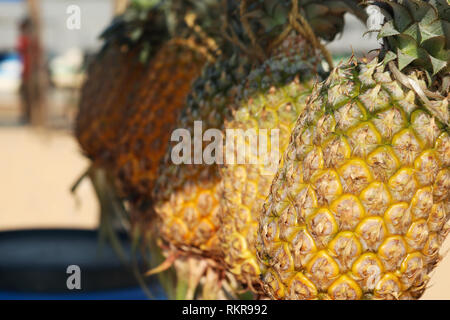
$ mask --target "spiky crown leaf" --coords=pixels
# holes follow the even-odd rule
[[[123,14],[115,17],[111,23],[102,33],[100,37],[104,42],[102,52],[112,44],[118,44],[128,48],[132,48],[140,44],[142,45],[141,54],[141,60],[146,60],[151,50],[156,47],[161,43],[168,39],[169,35],[165,16],[163,10],[163,0],[132,0]]]
[[[422,69],[433,76],[439,73],[448,73],[449,69],[450,53],[449,49],[450,37],[450,6],[448,0],[433,0],[429,1],[415,0],[400,0],[390,1],[385,0],[381,1],[372,1],[368,3],[379,6],[385,17],[385,21],[379,32],[378,38],[384,38],[385,63],[396,59],[400,70],[410,66],[416,67]]]
[[[104,40],[103,50],[112,43],[116,43],[131,48],[137,46],[141,46],[141,60],[147,60],[151,52],[162,43],[173,37],[183,37],[194,31],[187,25],[185,19],[187,15],[191,13],[195,15],[195,23],[208,37],[217,38],[220,31],[220,0],[132,0],[124,13],[114,18],[112,22],[103,32],[100,37]]]

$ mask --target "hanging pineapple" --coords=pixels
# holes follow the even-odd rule
[[[219,218],[220,202],[219,186],[220,178],[217,163],[203,163],[203,154],[198,152],[190,143],[188,147],[191,157],[187,162],[181,163],[174,161],[174,156],[180,155],[175,152],[178,143],[171,143],[159,172],[158,179],[154,190],[155,208],[159,218],[159,230],[169,256],[176,256],[179,260],[195,258],[198,264],[208,261],[206,273],[219,275],[220,285],[226,285],[235,282],[228,275],[225,268],[221,263],[221,251],[218,241]],[[229,103],[233,101],[241,81],[248,73],[250,65],[247,58],[239,53],[234,44],[222,39],[221,56],[213,63],[209,63],[204,69],[201,76],[195,81],[185,107],[178,120],[177,128],[185,129],[193,139],[197,130],[194,124],[201,125],[200,139],[208,129],[223,129],[223,119],[231,117],[231,111],[228,107]],[[223,24],[232,27],[236,36],[241,32],[235,1],[227,1],[224,9]],[[202,150],[208,146],[209,142],[199,141]]]
[[[103,48],[90,63],[87,72],[88,76],[82,89],[78,115],[76,121],[75,134],[85,154],[98,165],[111,166],[114,152],[118,139],[118,129],[121,125],[126,104],[130,97],[136,93],[137,85],[145,72],[144,60],[155,53],[163,42],[167,41],[169,36],[164,15],[161,6],[161,1],[147,1],[132,1],[129,7],[124,14],[115,18],[111,24],[101,35],[104,42]]]
[[[116,157],[114,163],[114,170],[122,187],[128,197],[147,199],[151,194],[157,175],[158,167],[165,153],[169,139],[193,82],[201,73],[203,66],[209,61],[213,61],[220,52],[217,41],[221,38],[216,34],[220,33],[219,26],[221,10],[220,0],[187,1],[172,0],[167,2],[173,12],[173,19],[181,21],[172,32],[174,37],[163,45],[149,63],[149,69],[145,74],[141,84],[139,90],[132,101],[122,114],[122,124],[118,131],[119,138],[116,142]]]
[[[365,14],[355,1],[241,1],[241,10],[243,23],[253,42],[253,47],[263,62],[255,66],[243,84],[241,92],[234,104],[234,114],[225,123],[226,130],[241,130],[241,135],[237,134],[234,150],[235,164],[228,158],[221,170],[223,189],[220,240],[225,262],[236,277],[255,291],[260,292],[260,268],[257,261],[255,244],[257,236],[257,225],[264,201],[268,195],[271,182],[275,174],[279,159],[274,151],[282,153],[287,146],[288,139],[298,116],[305,108],[307,98],[311,91],[315,81],[325,79],[327,73],[323,70],[323,65],[332,66],[331,57],[320,40],[331,41],[342,31],[344,24],[344,14],[348,12],[357,14],[361,19],[365,19]],[[251,23],[265,26],[255,33],[246,17],[252,17]],[[263,146],[264,139],[267,143],[267,150]],[[244,161],[236,162],[241,155]],[[278,133],[277,140],[271,138]],[[257,150],[252,149],[257,145]]]
[[[216,34],[220,32],[220,0],[187,1],[183,0],[141,0],[134,1],[124,14],[116,19],[103,35],[107,42],[102,51],[91,65],[88,79],[84,86],[76,130],[78,138],[85,152],[93,161],[93,165],[87,173],[93,182],[101,204],[101,230],[106,229],[110,240],[115,242],[114,229],[111,225],[111,217],[120,213],[120,219],[130,226],[130,232],[136,243],[144,244],[143,249],[151,248],[153,258],[157,257],[159,250],[155,244],[159,235],[153,221],[153,210],[151,192],[160,160],[165,150],[174,122],[183,106],[193,80],[200,74],[204,64],[208,61],[213,61],[219,53]],[[182,287],[172,291],[170,287],[186,285],[187,278],[167,285],[170,297],[195,297],[190,288],[184,296]],[[210,272],[204,277],[195,275],[199,281],[206,281],[206,287],[213,283],[214,276]],[[176,262],[180,276],[187,269],[192,269],[190,263]]]
[[[391,1],[370,2],[380,7],[385,16],[385,21],[378,34],[384,43],[377,57],[370,61],[357,62],[354,58],[333,70],[327,80],[315,87],[305,110],[298,119],[280,168],[273,182],[260,219],[258,235],[258,255],[263,271],[262,278],[266,293],[276,299],[418,299],[426,288],[429,274],[440,260],[439,249],[449,230],[446,223],[450,215],[450,160],[449,112],[450,8],[447,0],[397,0]]]
[[[132,2],[131,7],[106,30],[105,35],[107,42],[99,57],[100,61],[92,63],[89,76],[83,90],[76,131],[81,145],[94,164],[108,169],[119,188],[121,195],[128,199],[145,198],[150,194],[160,160],[164,153],[171,129],[189,91],[192,81],[199,75],[204,64],[217,54],[214,39],[211,35],[218,31],[213,23],[220,13],[218,0],[195,1],[173,0],[145,0]],[[204,30],[208,28],[209,34]]]

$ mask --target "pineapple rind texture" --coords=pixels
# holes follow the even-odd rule
[[[279,131],[279,154],[281,155],[287,146],[291,132],[298,116],[305,107],[307,97],[311,92],[315,80],[319,79],[320,59],[314,56],[308,57],[297,52],[305,52],[299,47],[282,48],[279,54],[265,61],[262,65],[255,68],[246,79],[243,92],[235,103],[236,112],[231,120],[226,122],[225,129],[255,130],[256,137],[261,134],[261,129],[267,129],[268,149],[271,149],[270,136],[274,129]],[[253,157],[252,163],[234,164],[225,163],[221,170],[223,189],[220,238],[225,261],[231,271],[241,282],[245,283],[256,291],[260,290],[259,281],[260,270],[256,257],[255,245],[257,234],[258,217],[269,191],[275,172],[270,170],[265,163],[265,156],[260,149],[258,154]],[[235,160],[240,154],[248,156],[251,152],[250,140],[241,137],[236,140]],[[276,170],[279,159],[270,159]]]
[[[80,144],[86,155],[97,163],[103,165],[111,163],[114,149],[118,136],[117,128],[120,126],[122,119],[122,109],[118,107],[124,104],[127,98],[127,93],[134,88],[133,84],[135,79],[139,79],[142,75],[143,69],[137,58],[137,51],[122,51],[119,45],[112,45],[100,56],[95,59],[90,65],[87,79],[83,86],[76,123],[75,133]]]
[[[77,133],[80,143],[87,154],[97,165],[105,167],[113,173],[120,195],[126,198],[137,200],[147,198],[151,193],[157,173],[158,166],[166,150],[166,143],[169,139],[170,133],[176,122],[177,117],[184,104],[194,79],[200,74],[206,59],[203,55],[174,41],[169,41],[162,46],[146,66],[138,60],[139,47],[127,52],[121,52],[110,46],[97,65],[92,65],[90,77],[84,87],[77,126]],[[103,65],[111,59],[115,62],[109,69]],[[98,80],[106,77],[105,81]],[[118,57],[118,61],[113,60]]]
[[[144,55],[146,60],[150,59],[169,38],[164,12],[160,8],[160,1],[146,1],[132,2],[123,14],[116,17],[100,36],[103,41],[103,46],[90,63],[87,71],[88,76],[83,86],[76,123],[75,134],[84,152],[97,166],[110,167],[114,154],[116,144],[119,138],[117,129],[120,127],[125,106],[136,93],[142,78],[148,70],[143,61]]]
[[[160,229],[162,238],[178,250],[216,258],[220,260],[221,253],[217,232],[220,225],[219,217],[220,205],[219,201],[220,193],[220,179],[218,164],[174,164],[171,159],[173,144],[167,152],[159,173],[157,182],[154,191],[155,209],[160,219]],[[230,117],[231,113],[228,102],[233,101],[238,91],[240,80],[248,74],[249,64],[245,58],[235,56],[230,59],[219,60],[205,67],[202,75],[197,79],[187,100],[187,104],[178,122],[177,127],[189,130],[191,137],[194,137],[194,121],[201,121],[203,133],[209,129],[223,129],[224,120]],[[209,143],[203,142],[203,150]],[[194,155],[194,149],[190,154]]]
[[[141,79],[138,90],[135,94],[129,95],[127,104],[121,107],[121,125],[116,128],[118,132],[115,147],[115,155],[112,169],[118,178],[120,189],[125,194],[134,198],[149,198],[156,180],[158,167],[165,153],[170,136],[179,114],[184,106],[186,98],[190,90],[193,81],[201,72],[202,68],[206,61],[205,57],[195,51],[169,41],[162,47],[151,61],[146,72]]]
[[[259,223],[258,255],[263,271],[262,277],[267,294],[276,299],[410,299],[420,297],[426,287],[429,273],[440,259],[439,249],[448,232],[447,220],[450,216],[450,136],[441,123],[431,116],[414,92],[393,79],[376,58],[369,62],[359,64],[353,60],[333,70],[329,78],[314,89],[305,111],[298,119],[283,161],[274,180]],[[436,102],[448,109],[448,99]],[[419,78],[412,70],[407,77]]]
[[[122,198],[136,202],[142,201],[151,202],[150,197],[161,159],[166,151],[169,135],[184,104],[192,83],[200,74],[205,63],[219,55],[222,37],[216,34],[221,21],[218,17],[221,12],[220,1],[215,0],[195,1],[146,1],[133,2],[123,15],[116,17],[103,34],[104,46],[91,65],[88,79],[84,86],[77,123],[76,133],[85,154],[94,161],[94,165],[106,168],[116,176],[115,182]]]

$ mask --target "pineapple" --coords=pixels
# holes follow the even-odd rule
[[[174,144],[166,153],[164,165],[162,165],[154,192],[155,204],[155,209],[160,217],[161,225],[160,231],[163,238],[174,247],[182,251],[192,252],[207,256],[220,257],[220,247],[218,243],[219,216],[220,206],[219,190],[220,176],[217,164],[173,164],[171,157]],[[223,128],[223,122],[225,118],[230,117],[231,112],[227,104],[232,101],[237,91],[237,85],[248,72],[248,64],[235,55],[228,59],[221,59],[205,68],[201,77],[197,79],[187,100],[186,106],[178,122],[178,127],[188,129],[193,137],[194,133],[194,121],[202,121],[204,131],[211,128]]]
[[[199,75],[206,60],[204,56],[190,49],[178,44],[174,41],[163,45],[149,64],[148,70],[138,85],[138,91],[128,97],[129,101],[121,109],[121,123],[118,127],[114,150],[113,170],[117,179],[120,189],[127,198],[132,199],[147,198],[150,194],[156,177],[159,164],[165,152],[170,135],[178,114],[184,104],[187,95],[190,89],[192,81]]]
[[[217,163],[183,163],[179,164],[173,161],[172,153],[176,152],[176,143],[171,143],[161,166],[153,194],[155,201],[155,210],[158,216],[158,229],[161,236],[162,245],[168,258],[176,256],[174,264],[175,269],[180,262],[185,265],[194,260],[195,265],[204,267],[203,273],[197,283],[204,288],[205,292],[211,290],[210,294],[202,296],[209,298],[224,298],[224,291],[229,298],[235,296],[238,284],[221,263],[221,251],[217,232],[220,226],[219,216],[220,206],[220,177]],[[201,135],[209,129],[223,129],[224,119],[231,117],[231,111],[228,107],[229,103],[234,100],[241,80],[248,75],[250,64],[247,58],[236,49],[232,43],[224,41],[221,49],[222,55],[216,62],[208,64],[204,69],[201,76],[195,81],[185,106],[178,120],[177,127],[188,130],[191,136],[194,137],[195,121],[201,121],[202,129]],[[222,21],[235,31],[235,35],[239,34],[241,29],[236,14],[235,1],[226,1],[227,8]],[[199,155],[192,149],[193,158]],[[207,143],[203,142],[203,148],[207,147]],[[178,273],[183,273],[182,267]]]
[[[200,73],[205,63],[217,54],[212,34],[218,31],[213,22],[216,16],[220,13],[218,0],[190,1],[174,0],[160,1],[146,0],[133,2],[139,4],[130,8],[125,14],[120,28],[113,24],[107,31],[107,45],[100,57],[100,61],[93,63],[89,78],[84,87],[77,125],[77,135],[83,148],[97,166],[106,167],[112,174],[122,197],[135,201],[149,197],[155,178],[160,159],[164,153],[171,129],[189,91],[192,82]],[[100,92],[96,91],[100,85]]]
[[[115,18],[111,24],[103,33],[101,37],[105,43],[102,49],[90,63],[87,71],[88,76],[82,90],[80,105],[76,123],[75,133],[84,153],[97,164],[102,166],[111,164],[114,151],[118,138],[117,128],[121,126],[123,108],[129,96],[136,93],[136,81],[144,76],[145,69],[141,61],[150,50],[155,51],[169,36],[164,16],[161,10],[161,4],[147,0],[145,1],[133,1],[130,6],[124,14]]]
[[[220,31],[217,18],[221,12],[220,0],[187,1],[183,0],[135,0],[123,16],[118,18],[105,33],[106,41],[105,47],[91,66],[89,77],[84,87],[81,105],[77,123],[77,136],[85,152],[93,161],[93,165],[87,172],[95,184],[101,206],[101,228],[106,230],[111,241],[115,240],[110,221],[113,214],[120,215],[120,220],[126,224],[136,244],[142,245],[143,249],[149,249],[154,257],[158,256],[159,250],[156,245],[159,235],[154,216],[151,193],[158,166],[166,148],[169,135],[188,94],[193,80],[199,75],[205,63],[214,60],[219,51],[216,43],[217,35]],[[177,261],[176,269],[180,279],[175,283],[170,282],[167,287],[184,286],[186,270],[190,270],[189,261]],[[210,287],[213,277],[209,271],[206,279],[197,279]],[[173,296],[181,297],[182,287]],[[103,201],[107,195],[113,204]],[[163,281],[167,282],[170,277],[163,274]],[[198,278],[197,271],[193,270],[194,278]],[[103,179],[97,184],[99,174]],[[150,267],[156,267],[153,260]],[[163,248],[163,256],[168,252]],[[191,288],[188,294],[193,297]]]
[[[363,20],[366,14],[351,1],[295,1],[265,1],[262,5],[256,1],[251,1],[241,9],[246,9],[248,16],[256,17],[265,28],[255,32],[259,45],[263,49],[265,60],[260,64],[255,66],[250,74],[245,80],[239,97],[234,103],[234,114],[225,124],[226,130],[231,129],[246,131],[253,130],[256,136],[265,135],[268,143],[276,129],[279,133],[279,152],[283,152],[287,146],[295,121],[304,108],[315,81],[325,79],[326,73],[322,67],[322,63],[329,58],[316,36],[311,33],[311,28],[320,39],[330,41],[342,30],[344,23],[343,15],[347,12],[357,13]],[[277,156],[266,158],[263,153],[261,140],[259,140],[259,152],[249,164],[251,150],[250,141],[238,136],[236,143],[235,159],[244,154],[246,158],[243,164],[233,164],[227,160],[221,170],[223,189],[221,218],[220,241],[225,263],[236,277],[256,292],[260,292],[260,270],[256,257],[256,242],[258,220],[264,201],[268,194],[279,160]],[[274,165],[273,169],[267,166],[266,159]],[[295,23],[290,20],[290,16],[296,16]],[[284,39],[280,38],[280,34],[289,34]],[[270,148],[276,148],[269,143]]]
[[[385,41],[376,58],[359,62],[354,59],[334,69],[328,79],[315,88],[304,111],[298,119],[267,199],[259,223],[257,249],[265,292],[274,299],[415,299],[420,297],[426,288],[429,274],[440,260],[439,249],[449,230],[446,223],[450,215],[449,55],[449,3],[445,0],[420,1],[416,0],[375,1],[385,15],[385,21],[378,35]]]

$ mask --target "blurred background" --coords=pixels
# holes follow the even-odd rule
[[[23,1],[19,0],[0,0],[0,144],[5,151],[0,159],[0,192],[2,200],[0,214],[0,229],[6,229],[56,227],[95,228],[97,224],[97,206],[93,193],[87,180],[83,182],[78,190],[79,202],[70,192],[70,186],[89,164],[80,152],[76,143],[71,134],[72,123],[76,112],[79,90],[83,77],[84,58],[96,51],[101,44],[98,37],[103,28],[109,23],[114,13],[118,1],[108,0],[78,0],[74,1],[52,0]],[[43,103],[41,115],[33,115],[33,121],[24,119],[22,110],[21,83],[24,65],[19,52],[23,36],[21,25],[28,19],[39,21],[38,39],[42,57],[39,74],[41,97],[33,98],[35,104]],[[66,24],[68,17],[67,8],[75,3],[81,10],[81,29],[69,29]]]
[[[95,232],[99,222],[98,205],[93,189],[88,179],[82,181],[75,194],[71,194],[71,186],[88,167],[89,162],[82,154],[72,134],[72,125],[76,116],[79,91],[84,79],[85,61],[102,46],[98,36],[116,14],[125,8],[127,0],[0,0],[0,202],[0,297],[21,297],[10,292],[17,290],[13,284],[5,285],[5,274],[2,282],[2,268],[11,268],[11,261],[16,259],[18,265],[23,262],[24,257],[42,257],[40,253],[53,246],[59,237],[68,237],[60,234],[37,243],[35,247],[25,247],[11,234],[20,230],[64,229],[81,230]],[[379,46],[374,36],[361,36],[366,27],[349,15],[344,33],[329,46],[337,61],[353,54],[362,55]],[[445,271],[450,269],[450,259],[446,259],[434,273],[431,284],[432,288],[426,292],[424,299],[449,299],[450,295],[446,291],[450,284],[450,278]],[[85,237],[74,236],[73,241],[80,244]],[[144,296],[132,291],[127,297],[139,297]],[[96,246],[95,240],[86,242],[84,246]],[[72,19],[79,14],[79,27]],[[34,234],[30,239],[37,237],[42,241],[42,234]],[[12,258],[7,256],[13,252],[19,252]],[[66,249],[72,247],[68,241]],[[444,251],[450,247],[447,242]],[[51,257],[56,251],[49,251]],[[38,288],[31,286],[38,293]]]

